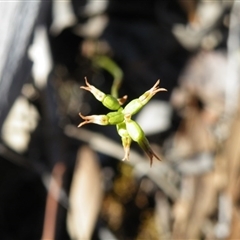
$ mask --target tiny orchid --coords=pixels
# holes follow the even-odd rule
[[[92,85],[88,83],[87,78],[85,79],[86,86],[79,87],[90,92],[91,92],[98,101],[102,102],[103,105],[112,111],[105,115],[99,115],[83,116],[80,112],[79,115],[84,121],[77,126],[80,127],[86,124],[92,123],[102,125],[116,125],[117,131],[121,138],[124,151],[125,152],[123,160],[129,160],[130,147],[132,140],[138,143],[138,144],[148,156],[150,160],[150,166],[152,166],[153,157],[159,160],[161,159],[155,154],[151,148],[149,143],[142,129],[138,123],[131,119],[131,117],[142,109],[142,107],[146,105],[155,94],[161,91],[168,91],[164,88],[159,88],[160,80],[155,83],[153,87],[144,93],[138,98],[131,101],[123,108],[122,106],[125,102],[127,98],[126,95],[119,99],[109,94],[104,93]]]

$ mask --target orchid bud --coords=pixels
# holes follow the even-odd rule
[[[87,78],[85,78],[85,82],[87,86],[81,86],[80,88],[84,89],[91,92],[98,101],[102,102],[102,104],[106,107],[111,110],[118,110],[125,101],[126,101],[127,97],[126,95],[123,97],[119,99],[116,98],[111,95],[107,94],[106,94],[98,89],[92,85],[88,83]]]
[[[155,154],[151,148],[149,143],[142,129],[138,123],[132,120],[130,115],[128,113],[125,117],[126,129],[128,133],[132,140],[138,143],[138,144],[147,155],[149,157],[150,161],[150,166],[152,165],[152,161],[153,157],[155,157],[159,160],[161,159]]]
[[[107,94],[103,100],[102,103],[104,106],[111,110],[119,110],[117,109],[121,108],[121,106],[118,100],[114,97],[108,94]]]
[[[132,139],[131,138],[126,129],[126,124],[123,122],[119,124],[117,124],[117,131],[120,136],[121,136],[122,144],[124,151],[125,155],[124,153],[124,158],[122,159],[123,161],[128,160],[129,160],[130,147]]]
[[[140,111],[143,106],[147,104],[152,97],[157,93],[161,91],[168,91],[164,88],[159,88],[160,80],[158,80],[151,89],[150,89],[143,94],[138,98],[133,100],[126,105],[123,111],[125,113],[123,114],[128,114],[133,115]]]
[[[122,112],[123,111],[114,111],[116,112],[111,112],[107,114],[109,124],[111,125],[115,125],[120,123],[124,121],[124,116]]]

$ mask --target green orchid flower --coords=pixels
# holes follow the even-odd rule
[[[159,88],[160,80],[155,83],[153,87],[144,93],[138,98],[131,101],[123,108],[122,106],[125,102],[127,98],[126,95],[119,99],[109,94],[104,93],[89,83],[85,77],[86,86],[79,87],[92,93],[97,100],[101,102],[107,108],[112,111],[105,115],[99,115],[83,116],[80,112],[79,115],[84,121],[77,126],[79,127],[91,123],[95,124],[104,125],[116,125],[117,132],[121,138],[124,151],[124,158],[121,160],[129,160],[130,146],[132,141],[136,141],[145,153],[146,153],[150,160],[150,166],[152,166],[153,157],[159,160],[161,160],[154,152],[151,148],[149,142],[146,137],[143,130],[138,123],[131,119],[133,115],[140,111],[150,100],[155,94],[161,91],[168,91],[164,88]]]

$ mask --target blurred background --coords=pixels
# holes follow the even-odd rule
[[[1,29],[0,48],[0,127],[1,131],[0,154],[0,238],[6,240],[32,239],[53,240],[68,240],[94,239],[98,240],[143,239],[240,239],[240,114],[239,110],[240,42],[240,1],[174,0],[170,1],[152,0],[133,1],[107,0],[51,0],[45,1],[0,1]],[[108,112],[90,93],[78,87],[85,85],[84,76],[93,85],[106,93],[110,93],[113,82],[119,84],[119,96],[128,95],[128,101],[138,97],[153,86],[157,79],[161,79],[160,86],[169,90],[157,94],[134,118],[143,128],[155,152],[162,158],[161,162],[154,160],[152,168],[144,153],[133,142],[129,162],[121,161],[124,154],[120,139],[114,126],[100,126],[92,124],[77,128],[81,120],[78,113],[85,115],[104,114]]]

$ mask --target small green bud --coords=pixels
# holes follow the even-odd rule
[[[111,110],[119,110],[117,109],[121,108],[121,106],[118,100],[114,97],[108,94],[109,95],[105,95],[104,99],[101,101],[104,106]]]
[[[118,124],[124,121],[124,116],[122,112],[120,111],[114,111],[116,112],[111,112],[107,114],[109,124],[114,125]]]

